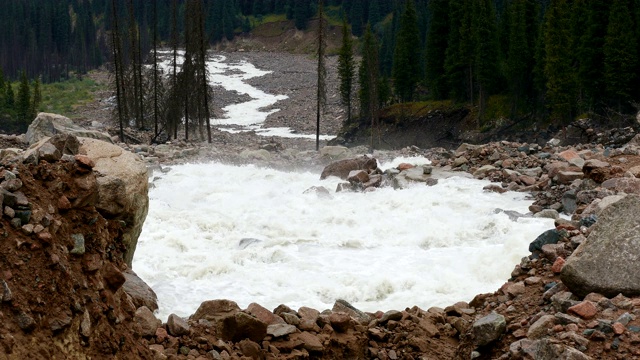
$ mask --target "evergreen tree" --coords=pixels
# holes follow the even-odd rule
[[[6,87],[6,83],[3,70],[0,67],[0,113],[2,113],[6,104],[5,103],[5,97],[6,93],[5,89]]]
[[[368,22],[374,26],[379,23],[382,19],[379,2],[378,0],[370,0],[368,6]]]
[[[474,11],[472,23],[474,47],[474,78],[477,84],[478,91],[479,111],[480,118],[483,116],[487,101],[492,89],[497,73],[497,58],[498,52],[497,39],[496,18],[491,0],[473,0],[473,11]]]
[[[633,83],[636,78],[638,61],[637,53],[636,49],[638,45],[635,32],[629,0],[613,0],[612,3],[609,18],[609,23],[605,40],[604,49],[604,64],[606,91],[609,97],[616,106],[621,110],[623,104],[627,103],[631,100],[632,96]]]
[[[295,1],[293,14],[294,18],[295,25],[297,29],[302,30],[306,29],[309,16],[309,5],[306,0],[293,0]]]
[[[425,68],[426,82],[429,87],[431,98],[436,99],[444,99],[448,94],[448,88],[445,73],[445,68],[444,64],[447,46],[447,40],[449,37],[449,13],[448,2],[443,0],[437,0],[429,2],[429,9],[432,15],[432,19],[430,25],[427,36],[426,55],[426,70]]]
[[[359,68],[358,76],[359,82],[359,93],[361,121],[370,121],[371,127],[371,141],[370,145],[372,149],[375,147],[374,141],[375,137],[374,134],[377,130],[378,122],[379,96],[379,83],[378,44],[369,24],[367,24],[364,35],[363,43],[362,58]]]
[[[364,17],[364,0],[351,0],[351,5],[349,15],[349,19],[351,23],[353,35],[357,36],[359,37],[363,35],[364,25],[365,24]]]
[[[518,110],[531,92],[533,85],[533,72],[535,52],[535,37],[531,34],[536,34],[535,27],[535,13],[534,15],[535,4],[530,0],[514,0],[508,7],[508,18],[509,24],[507,53],[506,74],[510,90],[511,103],[512,107],[512,115],[516,115]]]
[[[605,39],[609,17],[609,11],[611,4],[611,0],[575,0],[572,9],[572,21],[575,52],[575,59],[577,95],[580,102],[581,111],[594,110],[605,97],[604,60],[604,53]]]
[[[38,113],[40,104],[42,99],[41,88],[41,83],[39,78],[37,78],[33,81],[32,86],[33,90],[32,91],[33,94],[31,100],[29,115],[29,119],[35,119]]]
[[[550,4],[546,14],[545,39],[545,66],[544,70],[547,90],[546,96],[547,104],[551,111],[551,120],[566,124],[572,117],[575,100],[575,77],[572,66],[571,55],[572,45],[570,27],[570,8],[567,0],[555,0]]]
[[[392,70],[392,74],[394,79],[394,86],[396,94],[404,103],[412,100],[417,82],[420,77],[420,53],[421,45],[415,7],[413,0],[408,0],[404,11],[400,20],[400,26],[397,37]]]
[[[346,107],[347,113],[347,124],[351,123],[352,97],[353,87],[353,83],[355,75],[355,64],[353,54],[353,42],[351,38],[351,33],[345,16],[343,17],[342,30],[342,44],[339,50],[338,56],[338,74],[340,82],[339,88],[342,104]]]
[[[471,0],[449,0],[449,9],[450,29],[447,49],[445,55],[445,67],[450,93],[450,97],[458,101],[473,100],[473,81],[472,83],[473,74],[472,67],[473,45],[471,37]]]
[[[28,123],[29,121],[31,99],[29,83],[27,77],[26,72],[22,71],[20,78],[20,82],[18,90],[18,95],[16,103],[16,110],[19,123]]]
[[[12,84],[8,81],[6,82],[5,99],[5,108],[10,111],[14,111],[15,109],[15,95]]]

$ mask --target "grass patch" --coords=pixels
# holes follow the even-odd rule
[[[75,108],[94,100],[93,92],[103,89],[105,85],[100,85],[93,80],[85,77],[81,79],[75,77],[65,81],[47,84],[42,84],[42,102],[39,111],[49,112],[59,114],[66,116],[70,116]]]
[[[460,107],[460,105],[456,105],[452,100],[441,100],[439,101],[426,101],[394,104],[385,108],[381,112],[382,116],[399,119],[408,118],[419,118],[427,116],[431,112],[435,110],[448,111],[456,109]]]

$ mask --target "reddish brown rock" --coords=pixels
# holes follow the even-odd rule
[[[331,325],[337,332],[346,332],[350,328],[351,324],[351,318],[348,314],[341,312],[333,312],[329,318]]]
[[[167,325],[167,329],[169,334],[173,335],[178,337],[184,335],[188,335],[190,331],[190,327],[188,323],[183,319],[175,314],[171,314],[168,318]]]
[[[67,210],[71,209],[72,206],[71,203],[66,196],[65,197],[64,195],[59,198],[57,206],[59,210]]]
[[[580,303],[569,308],[568,311],[569,313],[577,315],[584,319],[591,319],[595,317],[598,312],[596,305],[590,301],[584,301]]]
[[[612,326],[614,333],[614,334],[619,335],[623,334],[626,330],[626,327],[622,324],[618,322],[617,322],[612,325]]]
[[[565,263],[565,262],[564,258],[560,257],[558,257],[554,262],[551,268],[552,271],[556,274],[560,274]]]
[[[125,283],[126,279],[122,272],[112,263],[108,263],[107,265],[103,267],[103,277],[108,286],[115,292],[117,290]],[[154,331],[155,333],[155,328]]]
[[[250,314],[269,325],[274,324],[284,324],[286,323],[281,317],[274,314],[267,309],[256,303],[251,303],[248,307],[246,311]]]
[[[79,166],[89,169],[93,169],[91,168],[95,167],[95,163],[92,159],[85,155],[78,154],[74,156],[74,157]]]
[[[403,171],[415,167],[414,165],[406,163],[402,163],[398,165],[397,168],[399,171]]]

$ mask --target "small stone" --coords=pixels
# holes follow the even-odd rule
[[[350,325],[351,318],[348,314],[341,312],[334,312],[328,317],[332,327],[338,332],[346,332]]]
[[[527,333],[527,337],[534,340],[542,338],[546,336],[548,332],[555,324],[555,317],[552,315],[543,315],[529,327],[529,329]]]
[[[65,313],[63,313],[56,317],[52,318],[49,319],[49,325],[50,329],[54,332],[59,331],[64,329],[70,325],[72,320],[71,316]]]
[[[297,338],[303,342],[303,347],[307,350],[313,352],[320,352],[324,349],[322,343],[319,338],[315,335],[305,331],[298,335]]]
[[[62,195],[58,200],[58,209],[61,210],[68,210],[72,208],[72,204],[71,203],[66,196]]]
[[[554,262],[551,268],[552,271],[556,274],[560,274],[565,263],[565,262],[564,258],[560,257],[558,257]]]
[[[297,328],[293,325],[286,324],[282,324],[276,323],[278,324],[274,324],[268,325],[267,330],[267,335],[270,335],[276,338],[291,334],[296,332]]]
[[[584,319],[590,319],[594,317],[597,313],[597,309],[594,303],[590,301],[584,301],[576,305],[572,306],[568,309],[568,313],[572,313],[577,315]]]
[[[472,331],[474,338],[474,343],[479,346],[484,346],[498,339],[506,330],[506,321],[505,317],[497,313],[491,313],[474,322],[472,326]]]
[[[4,209],[4,215],[5,215],[10,218],[14,218],[15,216],[15,210],[12,208],[8,206],[5,206]]]
[[[169,336],[169,335],[167,331],[164,327],[158,327],[155,334],[158,343],[159,342],[160,343],[165,341]]]
[[[401,320],[403,316],[402,312],[395,310],[390,310],[383,314],[379,321],[380,324],[386,324],[388,321],[393,320],[397,321]]]
[[[74,157],[77,163],[81,166],[86,168],[91,169],[95,167],[95,163],[92,159],[85,155],[76,154]]]
[[[614,334],[619,335],[623,334],[625,332],[626,328],[624,325],[618,322],[617,322],[612,325],[612,326],[614,333]]]
[[[81,234],[72,234],[71,237],[74,242],[74,247],[70,252],[71,254],[78,255],[83,255],[85,252],[85,240],[83,235]]]
[[[526,285],[530,286],[531,285],[539,284],[541,282],[541,278],[540,277],[532,276],[534,277],[529,277],[524,280],[525,284]]]
[[[52,236],[49,232],[43,231],[44,232],[39,232],[37,235],[38,239],[47,244],[50,244],[52,240]]]
[[[108,262],[102,269],[103,278],[111,290],[116,291],[125,283],[126,279],[123,273],[112,263]]]
[[[6,190],[12,192],[18,191],[21,187],[22,189],[23,184],[21,180],[17,178],[13,179],[6,180],[0,185]]]
[[[160,322],[146,306],[143,306],[136,310],[134,317],[134,321],[140,326],[140,335],[145,336],[155,336],[156,331],[160,324]]]
[[[171,314],[168,318],[167,325],[167,329],[169,334],[178,337],[184,335],[188,335],[190,332],[190,326],[186,321],[175,314]]]
[[[36,327],[36,324],[33,318],[27,314],[23,312],[19,312],[16,316],[16,323],[17,321],[19,327],[25,332],[29,332],[33,331]]]
[[[11,291],[8,285],[5,280],[0,280],[0,285],[2,285],[2,295],[1,293],[0,301],[5,302],[9,302],[13,300],[13,296]]]
[[[88,310],[85,309],[82,320],[80,324],[80,334],[86,338],[90,337],[91,331],[91,319]]]
[[[30,235],[33,233],[34,229],[34,225],[32,224],[27,224],[22,226],[22,230],[25,234]]]

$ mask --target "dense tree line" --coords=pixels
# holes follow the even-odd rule
[[[7,133],[24,133],[29,125],[36,115],[42,98],[41,91],[40,80],[36,79],[30,82],[27,77],[26,72],[21,73],[19,82],[15,84],[5,79],[4,74],[0,69],[0,130]]]
[[[558,124],[563,124],[584,113],[605,114],[609,113],[628,114],[635,112],[640,91],[640,0],[413,0],[383,1],[343,0],[343,7],[351,22],[351,33],[358,37],[362,32],[360,90],[361,117],[372,101],[380,105],[390,102],[402,102],[431,99],[451,99],[476,106],[478,118],[482,122],[492,96],[501,95],[501,113],[514,118],[546,119]],[[366,31],[369,27],[377,43],[378,99],[372,98],[366,93],[373,82],[366,77],[373,73],[368,64]],[[372,114],[368,114],[362,121],[369,121]],[[384,90],[390,85],[392,92]]]

